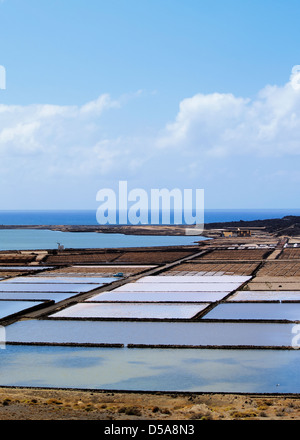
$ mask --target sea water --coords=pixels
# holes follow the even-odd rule
[[[24,229],[0,230],[0,250],[23,250],[46,249],[57,249],[58,243],[62,244],[66,248],[107,248],[130,247],[167,246],[182,245],[190,245],[206,238],[199,236],[166,236],[144,235],[132,235],[86,232],[66,232],[46,230]],[[0,211],[0,225],[97,225],[96,214],[96,210],[71,210],[49,211],[51,210],[37,211]],[[204,217],[205,223],[223,222],[245,220],[259,220],[273,218],[281,218],[287,215],[300,215],[300,210],[296,209],[240,210],[219,210],[205,210]]]
[[[0,211],[0,225],[97,225],[96,210],[36,210],[34,211]],[[300,209],[291,209],[205,209],[204,214],[204,223],[228,222],[242,220],[246,221],[253,220],[263,220],[273,218],[281,218],[288,215],[300,215]]]
[[[96,210],[32,210],[30,211],[0,211],[0,225],[97,225]],[[290,215],[300,216],[300,209],[230,209],[226,210],[222,209],[205,209],[204,214],[204,223],[210,223],[221,222],[261,220],[276,218],[281,218]]]
[[[111,233],[81,232],[66,232],[47,230],[23,229],[0,229],[0,250],[31,250],[58,249],[58,243],[63,245],[65,249],[100,248],[140,247],[163,246],[191,245],[206,238],[199,236],[166,236],[144,235],[130,235]]]

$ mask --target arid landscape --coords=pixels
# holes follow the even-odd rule
[[[288,396],[223,394],[165,393],[130,393],[66,390],[53,390],[10,388],[0,388],[0,420],[153,420],[274,420],[300,420],[300,397]]]

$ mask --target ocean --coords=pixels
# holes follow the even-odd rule
[[[97,225],[96,210],[30,210],[26,211],[0,211],[0,224],[5,225]],[[243,220],[260,220],[272,218],[281,218],[287,215],[300,215],[300,209],[230,209],[226,210],[222,209],[207,209],[204,213],[204,223],[236,221]]]
[[[64,232],[47,230],[21,229],[12,229],[10,230],[0,230],[0,250],[23,250],[46,249],[57,249],[59,242],[66,248],[106,248],[129,247],[172,246],[177,245],[189,245],[206,238],[199,236],[175,236],[131,235],[84,232]],[[96,210],[66,210],[48,211],[0,211],[0,225],[97,225]],[[274,218],[281,218],[287,215],[300,215],[300,209],[289,209],[243,210],[234,209],[228,210],[217,210],[206,210],[204,216],[204,223],[224,222],[244,220],[252,220]]]

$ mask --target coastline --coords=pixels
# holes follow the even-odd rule
[[[187,227],[191,232],[194,227],[197,236],[198,234],[195,226],[185,225],[153,225],[149,224],[145,225],[21,225],[5,225],[1,224],[0,230],[15,229],[48,230],[66,232],[83,232],[106,233],[115,233],[127,235],[176,235],[180,236],[185,235]],[[253,233],[262,233],[271,234],[277,236],[300,236],[300,216],[295,216],[291,215],[280,218],[275,218],[260,220],[247,220],[206,223],[201,234],[203,237],[210,237],[221,236],[222,230],[229,230],[239,228],[247,228],[251,229]]]
[[[24,229],[37,230],[48,230],[64,232],[77,232],[110,233],[129,235],[185,235],[185,226],[183,225],[170,226],[148,225],[135,226],[129,225],[0,225],[0,230]]]

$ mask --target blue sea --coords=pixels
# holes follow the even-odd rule
[[[96,210],[34,210],[29,211],[0,211],[0,224],[5,225],[97,225]],[[204,223],[224,222],[244,220],[259,220],[277,218],[281,218],[288,215],[296,215],[300,216],[300,209],[291,209],[209,209],[205,210],[204,215]]]
[[[47,230],[21,229],[13,229],[9,230],[0,230],[0,250],[23,250],[46,249],[57,249],[59,242],[66,248],[106,248],[129,247],[171,246],[176,245],[189,245],[206,238],[199,236],[176,236],[130,235],[102,233],[82,232],[64,232]],[[82,210],[48,211],[0,211],[0,225],[97,225],[96,210]],[[226,210],[217,210],[206,210],[204,216],[204,223],[225,222],[244,220],[253,220],[273,218],[281,218],[287,215],[300,215],[300,209],[292,209],[240,210],[236,209]]]

